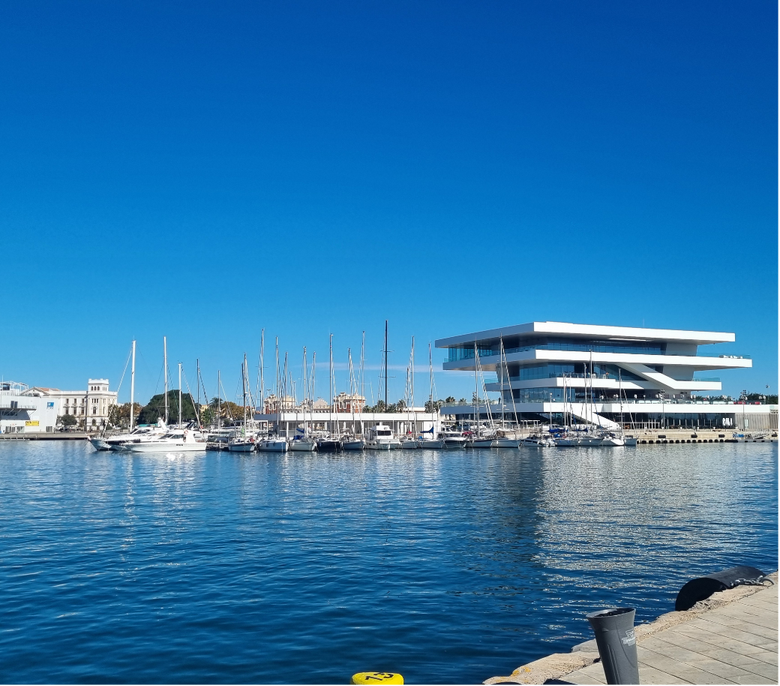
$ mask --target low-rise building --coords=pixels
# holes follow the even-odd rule
[[[0,382],[0,434],[16,434],[46,432],[52,432],[56,430],[57,419],[59,414],[59,400],[43,397],[39,394],[30,394],[30,387],[22,383],[11,381]]]

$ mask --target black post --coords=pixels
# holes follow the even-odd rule
[[[635,633],[634,627],[635,608],[610,608],[586,615],[594,632],[606,679],[607,684],[639,684],[639,675]]]

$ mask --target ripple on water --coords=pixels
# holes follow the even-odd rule
[[[772,572],[777,566],[777,445],[718,444],[605,450],[407,452],[318,455],[127,456],[98,453],[80,443],[15,443],[0,444],[0,612],[0,680],[20,683],[344,683],[352,673],[369,669],[401,672],[409,683],[475,683],[590,637],[585,613],[616,604],[636,606],[639,622],[672,609],[677,590],[692,577],[743,563]]]

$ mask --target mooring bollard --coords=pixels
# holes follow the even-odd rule
[[[611,608],[586,615],[589,622],[594,632],[598,649],[604,670],[607,684],[639,684],[638,662],[634,626],[635,608]]]

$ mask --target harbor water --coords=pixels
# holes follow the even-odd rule
[[[134,455],[95,452],[86,442],[12,442],[0,443],[0,676],[2,683],[295,683],[346,684],[354,672],[399,671],[409,683],[477,683],[592,637],[585,614],[610,606],[634,606],[640,623],[672,610],[677,592],[690,578],[742,564],[769,572],[778,569],[777,444],[702,444],[625,448],[416,451],[341,453]]]

